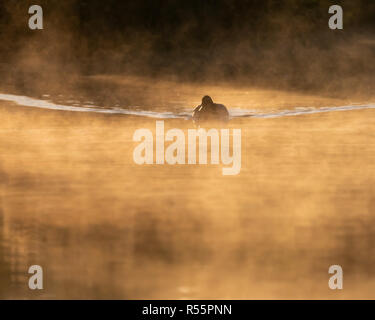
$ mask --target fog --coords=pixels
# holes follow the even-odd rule
[[[39,0],[44,12],[44,30],[28,29],[28,8],[34,1],[5,1],[0,6],[0,77],[0,171],[0,297],[4,299],[43,298],[196,299],[307,298],[373,298],[374,268],[373,242],[374,238],[374,105],[375,4],[368,1],[289,0],[283,1],[242,1],[230,0],[208,1],[117,1]],[[155,121],[141,114],[173,115],[165,120],[166,129],[177,128],[185,131],[194,127],[188,116],[206,94],[226,105],[233,116],[227,128],[242,130],[242,161],[240,174],[229,177],[222,176],[221,165],[141,166],[135,164],[132,157],[134,148],[133,133],[140,128],[155,129]],[[28,266],[39,263],[45,270],[45,290],[36,292],[27,288]],[[342,265],[345,277],[344,291],[328,290],[328,267],[334,264]],[[344,30],[330,30],[328,9],[330,4],[342,4],[344,11]]]
[[[27,10],[32,1],[9,1],[1,7],[1,74],[6,83],[15,84],[25,90],[49,89],[58,91],[70,84],[75,88],[77,77],[98,74],[115,74],[125,76],[143,76],[157,79],[200,83],[230,83],[236,86],[258,87],[319,92],[329,96],[365,97],[372,94],[375,70],[373,62],[375,53],[374,24],[375,6],[367,1],[339,1],[344,11],[344,30],[332,30],[328,28],[328,9],[332,2],[323,0],[299,1],[236,1],[222,0],[213,2],[191,1],[185,4],[175,1],[139,1],[135,2],[105,1],[39,1],[44,11],[44,30],[29,30],[27,23],[29,17]]]

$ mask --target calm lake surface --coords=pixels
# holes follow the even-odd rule
[[[139,116],[46,110],[0,101],[0,297],[4,299],[18,298],[77,299],[95,298],[146,299],[179,299],[344,298],[375,298],[375,132],[375,109],[340,111],[273,118],[252,118],[234,117],[227,128],[242,130],[242,167],[239,176],[222,176],[222,165],[135,165],[132,154],[137,143],[132,140],[134,131],[140,128],[155,130],[155,119]],[[78,96],[43,92],[33,97],[61,105],[95,107],[111,110],[121,109],[159,112],[163,118],[166,111],[182,117],[164,118],[166,130],[177,127],[185,132],[194,125],[183,116],[199,103],[202,96],[209,92],[215,100],[228,106],[233,115],[265,113],[289,110],[340,106],[354,104],[351,100],[293,93],[250,89],[233,89],[204,86],[200,87],[166,83],[127,85],[125,80],[113,79],[113,102],[105,89],[98,89],[98,97],[89,98],[92,88]],[[42,266],[44,271],[44,290],[36,292],[28,289],[28,267],[34,264]],[[328,267],[335,264],[342,265],[344,272],[344,291],[333,291],[328,288]],[[4,93],[30,95],[16,90],[0,91]],[[355,100],[358,104],[371,102],[366,100]],[[131,95],[127,102],[121,97]]]

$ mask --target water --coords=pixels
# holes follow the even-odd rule
[[[113,105],[100,99],[44,93],[32,97],[13,92],[0,94],[0,113],[2,121],[0,129],[0,217],[0,297],[5,298],[100,298],[143,299],[224,298],[245,299],[262,298],[374,298],[375,272],[374,256],[375,161],[374,106],[371,102],[303,95],[299,93],[240,89],[197,88],[188,86],[156,84],[157,88],[142,99],[134,98],[125,103],[115,101]],[[165,119],[166,128],[191,129],[190,112],[204,93],[212,91],[214,98],[230,107],[232,118],[229,128],[242,128],[242,170],[238,176],[223,176],[219,165],[139,166],[134,164],[131,153],[137,144],[132,141],[134,130],[145,127],[154,130],[156,119]],[[27,268],[33,264],[42,265],[45,274],[44,291],[29,291]],[[328,290],[328,266],[340,264],[344,270],[344,291]],[[159,99],[152,105],[149,98],[157,95]]]
[[[93,103],[90,105],[85,104],[81,101],[68,99],[66,103],[75,102],[71,105],[67,104],[57,104],[45,99],[43,100],[30,97],[7,94],[0,93],[0,100],[13,102],[19,105],[38,108],[54,110],[80,112],[89,112],[111,114],[129,115],[149,118],[164,119],[183,119],[190,120],[192,111],[191,109],[186,108],[180,111],[174,112],[161,112],[146,110],[140,110],[140,107],[134,106],[120,107],[119,105],[115,107],[101,107],[97,106]],[[265,113],[265,110],[258,110],[254,109],[250,110],[244,109],[229,109],[231,119],[241,117],[266,118],[275,118],[289,116],[296,116],[328,112],[341,111],[346,111],[366,109],[375,109],[375,104],[368,104],[366,105],[353,105],[343,106],[321,107],[298,107],[291,110],[270,110]],[[50,95],[42,95],[46,98],[50,98]]]

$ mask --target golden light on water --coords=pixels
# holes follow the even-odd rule
[[[239,176],[223,176],[219,165],[162,165],[139,166],[133,163],[132,153],[136,143],[132,141],[133,132],[139,128],[155,129],[155,119],[127,116],[45,110],[2,102],[0,108],[2,123],[0,134],[1,215],[0,242],[1,298],[130,298],[135,299],[224,298],[240,299],[279,298],[373,298],[373,260],[374,160],[375,154],[373,128],[374,110],[342,111],[271,119],[253,118],[234,118],[228,127],[242,129],[242,168]],[[45,268],[45,289],[36,295],[27,288],[27,267],[37,263]],[[328,267],[334,264],[342,265],[345,276],[345,290],[339,292],[328,289]],[[229,106],[242,106],[245,94],[237,99],[229,90],[217,92],[218,100]],[[193,126],[189,121],[181,119],[166,119],[165,127],[185,130]],[[298,93],[279,92],[293,105],[298,105]],[[321,97],[314,98],[324,105],[333,105],[332,100]],[[305,97],[301,105],[310,99]]]

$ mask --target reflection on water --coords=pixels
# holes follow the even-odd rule
[[[131,140],[135,130],[144,127],[154,130],[155,120],[136,117],[75,113],[0,105],[2,124],[0,131],[0,211],[0,298],[233,298],[373,298],[375,259],[373,245],[375,238],[374,208],[375,162],[374,109],[270,119],[233,119],[229,127],[242,129],[242,170],[238,176],[222,176],[220,167],[214,165],[138,166],[133,163],[132,154],[135,143]],[[45,271],[44,290],[34,293],[27,288],[27,268],[33,264],[40,264]],[[344,270],[344,291],[335,292],[328,289],[328,266],[340,264]],[[186,129],[192,125],[186,120],[171,119],[165,121],[166,127]]]

